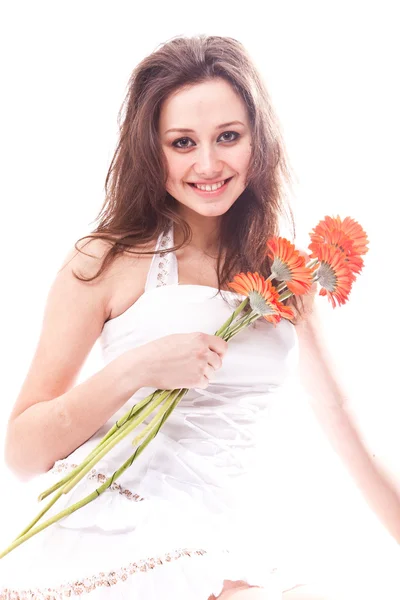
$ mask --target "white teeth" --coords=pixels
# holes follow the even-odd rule
[[[220,188],[224,185],[225,181],[222,181],[222,182],[210,185],[196,184],[194,184],[194,186],[203,191],[214,191]]]

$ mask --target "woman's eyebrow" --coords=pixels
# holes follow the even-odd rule
[[[171,132],[186,132],[195,133],[195,130],[187,128],[173,128],[166,131],[165,134]],[[220,128],[230,127],[230,126],[239,124],[240,125],[245,126],[242,122],[238,121],[234,121],[226,123],[216,126],[216,129],[222,129]]]

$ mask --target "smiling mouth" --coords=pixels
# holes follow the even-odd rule
[[[233,177],[233,176],[223,180],[217,183],[224,185],[230,181]],[[205,191],[200,189],[202,188],[200,188],[199,189],[195,183],[187,182],[190,186],[200,190],[201,191]],[[214,184],[199,184],[202,185],[216,185]]]

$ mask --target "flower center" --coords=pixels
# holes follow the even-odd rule
[[[267,314],[276,314],[276,310],[269,304],[267,302],[263,296],[258,292],[253,290],[249,294],[249,299],[252,310],[258,314],[258,315],[263,316]]]
[[[281,281],[290,281],[292,278],[292,273],[290,269],[286,263],[282,261],[279,257],[276,257],[273,262],[272,267],[272,272],[275,278]]]
[[[319,282],[322,287],[331,292],[334,292],[336,288],[337,280],[335,273],[331,266],[327,262],[322,261],[318,269],[317,273]]]

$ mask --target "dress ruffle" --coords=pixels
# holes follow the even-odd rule
[[[239,557],[223,551],[218,552],[199,549],[179,549],[160,555],[120,565],[110,570],[91,572],[87,571],[80,577],[70,580],[64,579],[58,582],[26,588],[21,587],[15,588],[0,589],[0,600],[61,600],[78,596],[84,598],[87,593],[90,600],[97,600],[135,598],[146,600],[157,600],[161,598],[168,600],[207,600],[212,594],[216,597],[222,592],[225,581],[242,581],[251,586],[263,587],[269,600],[281,600],[281,584],[278,572],[265,570],[264,574],[260,577],[260,570],[243,565]]]
[[[131,489],[116,483],[94,501],[29,539],[0,560],[0,600],[57,600],[90,594],[90,600],[110,598],[128,598],[190,600],[206,600],[213,594],[217,597],[222,590],[225,580],[241,581],[268,589],[268,599],[275,600],[281,597],[282,584],[279,571],[267,553],[268,544],[259,536],[259,549],[255,551],[256,540],[254,526],[249,525],[248,531],[244,531],[242,520],[235,522],[231,511],[225,520],[222,514],[212,515],[195,503],[178,503],[154,496],[144,498]],[[61,497],[47,514],[45,519],[74,503],[103,483],[105,475],[93,469],[68,495]],[[50,473],[43,477],[44,489],[59,479],[74,467],[73,463],[59,461]]]

